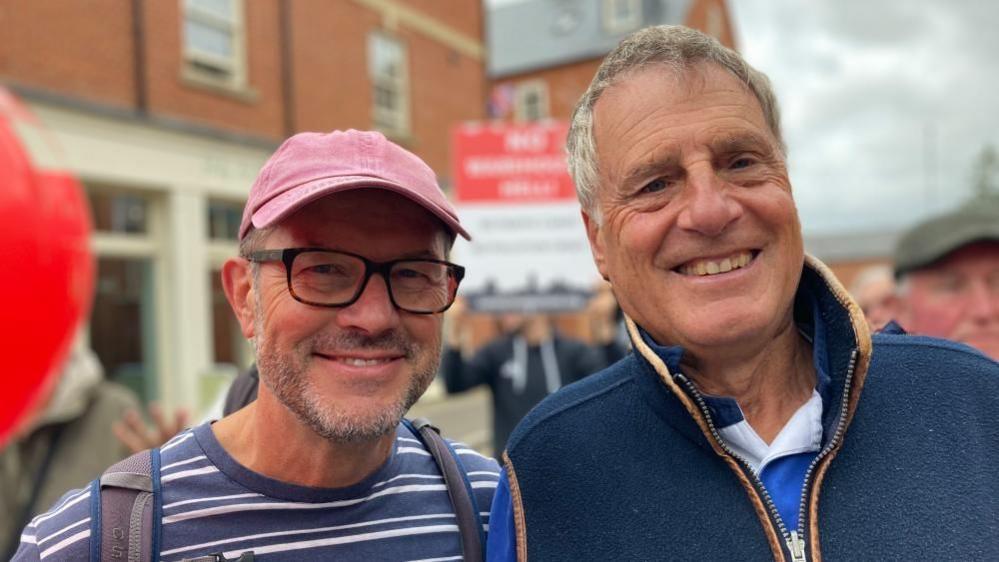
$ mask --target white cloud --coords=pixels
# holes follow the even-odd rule
[[[902,227],[931,211],[953,206],[970,192],[973,160],[985,143],[999,144],[999,37],[999,2],[965,0],[949,2],[840,0],[730,0],[741,50],[748,60],[771,77],[784,111],[784,133],[790,149],[791,175],[806,232]]]

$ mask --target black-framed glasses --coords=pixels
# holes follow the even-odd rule
[[[356,254],[319,248],[288,248],[252,252],[243,258],[256,263],[283,262],[286,271],[288,289],[293,298],[302,303],[322,307],[346,307],[357,301],[374,273],[380,274],[385,281],[391,301],[396,308],[416,314],[431,314],[446,311],[454,301],[459,284],[465,275],[464,267],[446,261],[433,259],[400,259],[378,263]]]

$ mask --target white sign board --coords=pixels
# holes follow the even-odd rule
[[[593,263],[573,186],[566,170],[564,151],[566,125],[559,123],[523,125],[462,125],[454,133],[455,194],[461,220],[474,239],[469,243],[460,240],[454,251],[455,259],[468,269],[461,291],[473,309],[485,311],[565,311],[579,309],[586,304],[590,291],[599,278]]]

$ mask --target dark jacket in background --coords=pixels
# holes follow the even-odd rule
[[[467,360],[463,359],[460,351],[454,348],[446,348],[442,358],[441,371],[449,393],[462,392],[482,384],[488,385],[491,389],[493,410],[493,454],[498,457],[502,451],[512,430],[528,411],[549,394],[540,346],[527,346],[527,372],[524,387],[518,391],[512,377],[504,375],[511,367],[514,356],[514,335],[505,335],[487,344]],[[602,349],[593,348],[584,342],[564,337],[556,332],[552,341],[560,377],[559,387],[568,385],[602,369],[607,365]]]

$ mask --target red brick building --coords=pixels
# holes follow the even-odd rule
[[[284,137],[301,130],[379,129],[427,160],[447,185],[449,129],[458,121],[484,119],[486,87],[481,3],[411,0],[0,0],[0,82],[22,98],[61,143],[69,165],[83,181],[94,213],[98,279],[92,320],[84,336],[98,353],[109,376],[130,384],[147,398],[158,398],[170,405],[201,406],[224,377],[247,363],[249,355],[219,287],[217,269],[235,250],[235,233],[247,191],[262,163]]]
[[[487,34],[489,51],[490,103],[491,117],[519,121],[529,121],[547,118],[568,119],[575,104],[586,89],[605,55],[625,36],[642,27],[661,24],[678,24],[698,29],[715,37],[726,46],[736,48],[731,16],[724,0],[580,0],[576,2],[551,2],[543,0],[530,0],[520,3],[500,6],[489,13]]]

